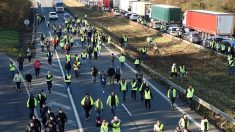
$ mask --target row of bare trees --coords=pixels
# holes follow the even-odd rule
[[[3,27],[11,28],[15,28],[23,24],[23,20],[29,17],[31,11],[30,9],[32,6],[32,2],[29,0],[0,0],[0,27],[5,28]]]

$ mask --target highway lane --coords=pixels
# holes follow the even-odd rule
[[[182,113],[178,111],[169,111],[169,102],[163,97],[159,93],[152,89],[153,94],[154,98],[152,101],[152,111],[145,111],[144,104],[139,101],[139,96],[137,92],[137,101],[133,102],[130,98],[130,92],[129,90],[127,102],[123,103],[126,109],[120,104],[117,110],[117,114],[122,121],[122,131],[152,131],[154,123],[159,119],[165,124],[165,131],[173,131],[177,125],[180,117]],[[98,59],[98,61],[94,60],[88,61],[88,66],[85,68],[81,68],[81,75],[78,80],[73,79],[71,87],[71,92],[74,98],[75,103],[78,110],[79,115],[81,119],[81,122],[85,131],[98,131],[98,128],[95,127],[95,114],[94,110],[91,112],[92,116],[91,120],[87,121],[85,119],[85,114],[82,107],[81,107],[80,103],[85,94],[89,92],[94,99],[101,98],[104,104],[108,96],[113,90],[119,97],[121,103],[121,94],[118,89],[118,85],[116,84],[113,86],[108,85],[105,89],[105,93],[102,92],[100,83],[91,83],[91,75],[89,74],[93,65],[97,66],[99,71],[103,70],[106,72],[108,68],[111,64],[111,60],[110,58],[111,52],[115,52],[118,56],[119,53],[114,49],[110,52],[107,48],[103,47],[102,51],[102,55]],[[59,93],[63,93],[63,86],[62,80],[60,80],[61,74],[59,65],[57,63],[55,57],[53,60],[53,74],[58,74],[58,82],[61,87]],[[183,111],[188,113],[197,123],[200,122],[200,116],[191,111],[186,108],[184,103],[178,100],[177,103],[182,109]],[[130,82],[135,76],[134,72],[130,68],[125,68],[122,76]],[[144,75],[147,80],[165,94],[166,90],[160,84],[156,82],[146,75]],[[48,14],[52,9],[49,1],[42,0],[42,7],[45,14]],[[105,105],[105,109],[102,116],[107,120],[111,120],[112,116],[109,107]],[[50,32],[52,32],[48,27],[47,29],[46,24],[41,24],[38,31],[42,30],[50,38]],[[71,50],[72,54],[80,53],[84,50],[80,46],[76,46]],[[198,131],[199,128],[192,122],[190,122],[190,129],[193,131]],[[60,54],[58,56],[63,67],[65,63],[65,56]],[[43,58],[46,65],[45,54],[38,58]],[[64,101],[60,95],[57,102]],[[54,21],[58,24],[62,24],[62,21]],[[75,41],[80,44],[77,37],[76,37]],[[126,62],[133,67],[132,62]],[[117,58],[115,64],[118,65]],[[59,86],[54,89],[59,89]],[[45,73],[47,70],[45,67]],[[74,114],[68,114],[72,116]],[[63,94],[66,95],[66,92]],[[61,13],[59,16],[61,17]],[[131,114],[132,116],[128,115]],[[40,56],[40,50],[39,53]]]

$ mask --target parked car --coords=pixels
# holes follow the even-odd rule
[[[180,28],[178,27],[169,27],[167,31],[167,33],[173,36],[177,36],[176,37],[180,36]]]
[[[49,12],[49,17],[50,21],[52,19],[57,19],[58,17],[58,16],[56,12]]]
[[[200,43],[201,42],[201,38],[199,33],[197,32],[186,32],[188,33],[184,33],[182,36],[183,39],[189,41],[193,43]]]
[[[129,19],[132,14],[133,13],[128,12],[127,11],[124,15],[125,18]]]
[[[119,10],[114,10],[114,15],[116,16],[120,16],[121,14]]]
[[[132,15],[128,18],[133,21],[138,21],[136,20],[140,17],[139,16],[138,14],[133,14],[135,13],[131,14]]]
[[[159,21],[154,21],[152,22],[151,22],[147,25],[151,28],[156,29],[160,29],[161,25],[161,22]]]

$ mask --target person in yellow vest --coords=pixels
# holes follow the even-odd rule
[[[108,96],[106,103],[108,105],[111,107],[111,111],[114,116],[116,113],[116,106],[117,108],[119,104],[119,100],[117,95],[113,92],[112,91],[111,95]]]
[[[203,116],[203,118],[201,120],[201,124],[200,128],[202,132],[210,131],[209,130],[209,123],[207,118],[205,117],[207,116]]]
[[[89,120],[90,118],[90,112],[94,104],[94,102],[92,98],[88,92],[83,99],[82,98],[81,104],[83,107],[85,111],[86,115],[86,120]]]
[[[163,132],[164,130],[164,124],[161,123],[160,120],[157,120],[156,124],[154,126],[154,130],[152,131],[157,132]]]
[[[225,53],[226,48],[225,44],[222,43],[221,46],[221,53]]]
[[[34,114],[34,109],[37,105],[37,102],[36,97],[35,99],[33,95],[29,95],[31,96],[29,97],[26,103],[26,107],[29,108],[30,114],[29,113],[30,119],[31,119]]]
[[[128,45],[128,38],[125,34],[123,37],[124,47],[127,47]]]
[[[151,104],[150,100],[153,98],[152,93],[148,86],[147,86],[144,92],[145,106],[146,110],[151,110]]]
[[[228,68],[229,66],[228,72],[229,70],[229,75],[231,75],[235,72],[234,71],[235,66],[234,68],[235,65],[233,57],[229,59],[228,60]]]
[[[120,129],[121,125],[121,120],[117,118],[119,117],[115,116],[114,117],[112,121],[111,120],[112,132],[121,132],[121,127]]]
[[[37,98],[38,102],[40,105],[40,113],[42,113],[43,104],[47,103],[46,102],[47,97],[45,93],[44,94],[44,90],[40,90],[42,91],[38,94]]]
[[[78,73],[80,66],[79,62],[75,61],[73,65],[74,70],[75,74],[75,77],[78,78]]]
[[[126,79],[122,79],[122,81],[120,83],[120,90],[122,93],[123,98],[123,102],[125,102],[126,98],[126,94],[128,91],[128,86],[126,81],[124,80]]]
[[[71,82],[71,78],[72,78],[70,73],[67,73],[65,76],[64,83],[65,81],[66,88],[70,88]]]
[[[177,79],[177,68],[175,63],[174,62],[171,68],[171,73],[170,78],[171,80],[174,75]]]
[[[10,62],[9,66],[9,70],[11,73],[12,78],[14,78],[15,72],[15,64],[14,66],[13,62]]]
[[[131,95],[132,99],[136,100],[136,95],[137,87],[137,83],[135,79],[133,79],[133,81],[131,83],[131,89],[132,87],[131,91]]]
[[[108,132],[109,130],[109,123],[105,120],[103,120],[100,128],[100,132]]]
[[[192,101],[194,93],[194,88],[192,86],[188,86],[190,87],[186,90],[186,98],[187,98],[190,109],[192,109]]]
[[[144,47],[140,49],[140,50],[142,54],[142,55],[146,55],[147,53],[147,49],[144,45]]]
[[[112,42],[111,36],[108,36],[107,40],[107,44],[109,47]]]
[[[48,87],[49,94],[50,92],[51,94],[52,82],[53,76],[49,70],[46,76],[46,79]]]
[[[144,93],[146,88],[148,87],[148,83],[144,80],[143,80],[139,88],[139,89],[141,100],[142,103],[144,99],[144,94],[146,93]]]
[[[121,69],[124,69],[124,64],[126,60],[124,55],[122,53],[120,57],[119,56],[119,61],[121,65]]]
[[[73,47],[74,41],[74,39],[72,35],[70,35],[69,37],[69,41],[72,48]]]
[[[148,36],[146,39],[147,43],[147,45],[149,48],[153,40],[152,37]]]
[[[178,124],[181,129],[181,130],[186,131],[184,130],[188,130],[189,124],[189,120],[186,114],[184,114],[180,119]]]
[[[171,87],[170,88],[168,91],[167,96],[171,103],[171,109],[174,110],[174,106],[175,100],[177,96],[177,93],[175,88]]]
[[[40,41],[41,51],[42,52],[44,52],[44,45],[45,45],[43,41]]]
[[[65,42],[64,38],[61,38],[60,43],[61,50],[61,54],[65,53],[64,52],[64,48],[65,44],[64,40]]]
[[[97,48],[98,46],[98,56],[100,56],[101,50],[102,46],[101,48],[102,42],[100,39],[98,42]]]
[[[134,62],[135,68],[138,72],[139,71],[140,61],[139,57],[136,57]]]
[[[86,66],[87,54],[84,50],[81,54],[82,62],[82,64],[85,68]]]
[[[71,60],[71,56],[68,52],[66,55],[66,62],[70,62]]]
[[[183,83],[184,78],[187,73],[187,69],[186,69],[184,64],[181,64],[179,67],[180,79]]]
[[[85,36],[83,35],[81,35],[80,39],[82,46],[83,49],[85,46]]]
[[[101,113],[103,110],[103,105],[102,101],[98,98],[94,103],[95,109],[97,114],[97,118],[101,118]]]

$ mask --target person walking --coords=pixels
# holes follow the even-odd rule
[[[70,73],[71,68],[71,64],[68,60],[65,65],[65,69],[67,73]]]
[[[96,78],[98,74],[98,71],[96,67],[94,65],[91,72],[92,76],[92,82],[96,82]]]
[[[115,56],[113,52],[111,55],[111,63],[114,68],[115,59]]]
[[[120,83],[120,90],[122,93],[123,98],[123,102],[125,102],[126,98],[126,94],[128,91],[128,86],[126,81],[124,80],[126,79],[122,79],[122,81]]]
[[[189,107],[192,111],[192,100],[194,93],[194,88],[192,86],[188,86],[190,87],[186,90],[186,97],[188,101]]]
[[[108,105],[111,107],[111,111],[113,115],[116,115],[116,108],[119,104],[119,100],[117,95],[113,92],[112,91],[111,95],[109,95],[107,100],[106,103]]]
[[[115,77],[117,81],[117,83],[119,83],[121,76],[122,72],[120,67],[118,65],[115,69]]]
[[[156,124],[154,126],[154,130],[152,131],[157,132],[163,132],[164,130],[164,124],[161,123],[160,120],[157,120]]]
[[[16,68],[15,70],[15,66],[12,61],[11,61],[9,65],[9,70],[11,73],[12,80],[14,77]]]
[[[94,52],[94,57],[96,61],[98,57],[98,49],[99,51],[98,46],[99,45],[95,46],[93,50]]]
[[[41,112],[43,108],[43,104],[46,104],[46,101],[47,97],[45,93],[44,94],[44,90],[40,90],[42,91],[38,94],[37,98],[38,102],[40,105],[40,112]]]
[[[27,101],[26,104],[27,108],[29,108],[30,114],[29,113],[30,119],[31,119],[34,114],[34,109],[37,105],[37,100],[33,97],[35,96],[31,95],[30,96]]]
[[[82,62],[82,64],[85,68],[86,66],[87,54],[84,50],[81,54]]]
[[[121,120],[117,118],[119,117],[115,116],[114,117],[112,121],[111,120],[112,132],[121,132]]]
[[[121,69],[124,69],[124,64],[126,60],[124,55],[122,53],[120,57],[119,56],[119,61],[121,65]]]
[[[176,64],[174,62],[171,68],[171,73],[170,78],[171,80],[174,75],[177,79],[177,71]]]
[[[70,88],[71,83],[71,79],[72,77],[70,73],[67,73],[65,76],[64,83],[65,81],[66,88]]]
[[[66,62],[70,62],[71,60],[71,55],[68,53],[67,53],[65,58],[66,60]]]
[[[17,59],[18,65],[19,70],[22,71],[23,69],[24,58],[20,53]]]
[[[142,52],[143,57],[145,57],[147,53],[147,49],[145,45],[144,47],[140,49],[141,54]]]
[[[233,57],[231,58],[229,58],[228,61],[228,65],[229,69],[228,67],[229,75],[232,75],[233,74],[235,69],[235,65]]]
[[[49,50],[47,54],[48,59],[48,63],[50,67],[52,65],[52,61],[53,53]]]
[[[105,120],[103,120],[100,128],[100,132],[108,132],[109,130],[109,125],[110,127],[109,123]]]
[[[143,81],[143,72],[142,74],[141,70],[137,70],[136,74],[137,86],[140,87]]]
[[[170,101],[171,105],[171,109],[174,110],[174,105],[177,95],[176,89],[171,86],[169,90],[168,91],[167,96]]]
[[[59,132],[64,132],[65,124],[67,121],[67,116],[63,111],[62,109],[59,109],[59,113],[56,115],[56,119],[58,126]]]
[[[102,90],[104,94],[104,89],[106,85],[106,75],[103,70],[100,75],[100,82],[102,86]]]
[[[140,65],[140,61],[139,57],[136,57],[134,62],[135,68],[135,70],[139,71]]]
[[[28,59],[29,64],[31,61],[32,56],[32,52],[30,48],[28,48],[26,52],[27,52],[26,55]]]
[[[137,83],[135,79],[133,79],[133,81],[131,83],[131,88],[132,86],[131,92],[131,96],[133,100],[134,98],[134,102],[136,99],[136,95],[137,87]]]
[[[144,93],[146,88],[148,87],[148,84],[144,79],[139,88],[139,89],[141,100],[141,102],[143,102],[145,93]]]
[[[57,132],[57,123],[55,117],[56,116],[51,116],[50,114],[50,116],[46,123],[47,129],[45,129],[49,132]]]
[[[40,60],[35,60],[34,65],[35,71],[35,75],[37,79],[39,77],[41,64]]]
[[[187,73],[187,69],[186,69],[184,64],[181,64],[179,67],[180,79],[183,84],[183,82],[184,78]]]
[[[146,39],[147,43],[147,45],[149,48],[153,40],[152,37],[148,36]]]
[[[44,45],[45,47],[44,41],[41,40],[40,42],[41,52],[44,52]]]
[[[41,132],[41,124],[40,120],[35,117],[35,115],[32,116],[32,121],[34,122],[34,126],[38,129],[36,130],[40,130],[37,132]]]
[[[201,120],[201,124],[200,128],[202,132],[206,132],[209,131],[209,123],[207,118],[205,117],[207,116],[203,116],[203,118]]]
[[[189,126],[189,120],[186,114],[184,114],[180,119],[178,124],[179,124],[180,129],[183,131],[187,130]]]
[[[176,128],[174,132],[182,132],[180,128],[181,127],[176,127]]]
[[[16,91],[19,92],[21,88],[20,89],[21,83],[22,81],[23,83],[23,79],[20,73],[18,72],[17,72],[14,77],[13,80],[14,83],[16,83]]]
[[[27,83],[27,88],[30,89],[31,87],[32,76],[28,71],[26,75],[25,74],[25,79]]]
[[[99,97],[94,103],[96,112],[97,114],[97,119],[100,119],[101,117],[101,113],[103,110],[103,104],[101,100],[100,99]]]
[[[40,130],[35,126],[35,122],[32,120],[30,120],[29,125],[26,126],[25,132],[40,132]]]
[[[81,104],[83,107],[85,111],[86,115],[86,120],[89,120],[90,118],[90,112],[94,104],[93,100],[89,93],[87,93],[85,97],[82,99]]]
[[[43,104],[41,109],[40,110],[40,116],[41,114],[40,118],[41,116],[43,126],[45,127],[47,119],[46,120],[46,115],[49,109],[48,105],[47,107],[46,104]]]
[[[110,81],[110,85],[113,84],[114,85],[115,69],[111,66],[110,67],[107,72],[107,76],[108,76]]]
[[[146,110],[151,110],[151,102],[150,102],[152,98],[153,98],[152,93],[148,86],[147,86],[144,92],[145,106]]]
[[[75,76],[77,79],[78,77],[78,73],[80,66],[80,62],[76,61],[75,61],[73,65]]]
[[[48,87],[49,94],[50,92],[51,94],[52,82],[53,76],[49,70],[46,76],[46,79]]]
[[[123,37],[124,47],[126,48],[128,45],[128,38],[125,34]]]

